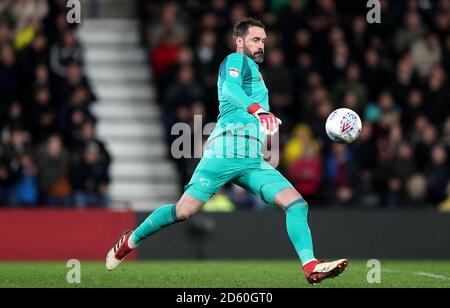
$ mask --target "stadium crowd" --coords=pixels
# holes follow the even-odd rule
[[[202,115],[204,123],[215,122],[218,106],[216,85],[218,68],[224,57],[235,50],[231,33],[232,25],[239,19],[250,16],[260,19],[266,24],[268,36],[265,61],[260,67],[270,95],[271,111],[284,122],[280,133],[282,160],[280,168],[311,204],[372,208],[442,208],[450,209],[450,167],[449,163],[450,133],[450,0],[381,0],[381,23],[369,24],[365,18],[369,11],[364,0],[257,0],[241,1],[213,0],[206,2],[198,0],[174,1],[138,0],[142,39],[149,51],[149,61],[153,70],[170,142],[175,138],[169,134],[172,124],[179,122],[192,123],[194,115]],[[339,107],[348,107],[358,112],[363,120],[363,131],[358,141],[350,146],[331,143],[325,134],[324,123],[331,111]],[[258,200],[234,187],[226,187],[219,203],[230,209],[233,205],[239,208],[260,207]],[[186,183],[199,160],[187,159],[177,162],[184,173],[181,182]]]
[[[111,159],[102,141],[97,138],[95,133],[96,119],[91,110],[91,105],[97,100],[88,80],[83,72],[83,50],[76,36],[76,27],[66,22],[66,0],[1,0],[0,5],[0,206],[29,206],[36,205],[62,207],[71,206],[82,208],[89,206],[106,206],[108,202],[107,190],[109,181],[108,168]]]

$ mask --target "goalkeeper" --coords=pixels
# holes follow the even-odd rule
[[[188,219],[200,210],[205,203],[227,182],[232,182],[251,191],[266,202],[277,206],[285,211],[287,232],[302,264],[303,270],[309,283],[317,284],[325,279],[335,277],[344,271],[348,263],[345,259],[329,262],[320,262],[314,257],[312,240],[307,218],[308,204],[286,179],[282,174],[265,161],[262,153],[266,136],[271,136],[277,133],[282,121],[270,113],[268,91],[260,74],[258,64],[264,61],[264,46],[266,38],[265,27],[260,21],[250,18],[235,23],[233,36],[237,51],[227,56],[220,66],[218,80],[219,117],[217,125],[206,143],[203,157],[196,169],[189,184],[185,186],[185,192],[177,203],[158,207],[136,230],[125,232],[107,255],[106,266],[108,270],[113,270],[122,262],[128,253],[137,247],[144,239],[170,225]]]

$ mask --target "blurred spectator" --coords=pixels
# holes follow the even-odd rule
[[[293,102],[292,92],[293,88],[291,72],[284,64],[284,57],[282,51],[279,49],[272,49],[267,56],[267,64],[262,74],[267,87],[272,90],[269,93],[269,97],[271,104],[270,106],[273,113],[280,115],[280,117],[288,119],[284,124],[290,127],[289,118],[290,107],[292,106]]]
[[[421,78],[427,77],[430,73],[433,67],[434,66],[441,61],[442,52],[439,40],[437,36],[429,31],[424,37],[413,44],[412,49],[412,55],[414,60],[415,66]]]
[[[152,51],[150,55],[150,61],[153,67],[153,70],[157,79],[161,79],[167,71],[172,65],[176,63],[178,55],[182,45],[176,41],[172,32],[169,31],[165,33],[163,39],[159,43]]]
[[[48,0],[17,0],[13,8],[13,12],[16,25],[16,29],[20,30],[21,29],[27,26],[28,22],[31,20],[36,20],[38,21],[43,19],[48,13],[49,8],[48,7]]]
[[[450,178],[450,165],[448,159],[448,151],[442,144],[438,144],[433,147],[431,153],[431,160],[426,167],[426,172],[429,198],[434,204],[438,204],[444,200],[446,196],[446,187],[447,183]]]
[[[431,159],[431,153],[433,145],[437,142],[438,137],[436,128],[432,124],[425,120],[423,124],[421,124],[421,117],[416,120],[419,139],[417,140],[415,150],[415,154],[417,165],[419,166],[419,170],[423,171],[428,163]],[[422,129],[420,125],[424,125]]]
[[[12,195],[10,202],[12,205],[21,206],[28,205],[33,205],[37,204],[39,196],[38,179],[38,170],[36,164],[31,155],[25,154],[20,157],[20,168],[19,177],[13,188]]]
[[[298,124],[295,128],[292,137],[288,142],[284,148],[283,157],[283,162],[286,167],[290,166],[296,161],[304,156],[307,151],[312,155],[317,155],[319,151],[319,147],[318,143],[314,139],[311,129],[308,125],[304,124]]]
[[[346,94],[350,92],[356,94],[356,100],[354,103],[354,107],[355,111],[360,111],[361,108],[365,103],[367,99],[367,89],[365,85],[361,82],[360,77],[360,70],[359,66],[355,63],[351,63],[346,70],[345,74],[345,78],[337,82],[333,90],[333,94],[335,101],[343,101]]]
[[[351,56],[349,48],[347,44],[343,41],[338,41],[332,48],[332,53],[331,57],[326,57],[329,59],[328,62],[323,69],[324,74],[322,75],[326,76],[327,84],[331,84],[340,78],[344,76],[344,73],[351,61]]]
[[[429,77],[426,83],[426,100],[429,105],[427,109],[428,111],[429,117],[438,123],[443,123],[444,119],[450,114],[450,109],[449,98],[450,88],[449,81],[447,77],[448,76],[440,65],[438,65],[433,68]]]
[[[420,39],[425,32],[425,29],[422,23],[421,16],[416,12],[407,12],[404,18],[404,26],[399,29],[395,32],[394,40],[394,44],[397,52],[401,53],[408,50],[414,43]]]
[[[315,201],[315,197],[319,195],[319,191],[321,187],[323,170],[322,161],[320,155],[311,148],[306,148],[304,153],[302,157],[295,161],[290,165],[289,172],[289,178],[296,189],[301,192],[302,196],[313,202]]]
[[[293,88],[294,98],[297,100],[303,94],[305,89],[307,85],[307,76],[315,69],[315,65],[312,58],[310,53],[302,52],[297,57],[296,65],[294,71],[293,70],[294,77],[293,81],[295,86]]]
[[[215,32],[211,30],[206,30],[200,34],[199,42],[196,47],[196,58],[200,66],[199,68],[201,72],[210,73],[213,71],[216,72],[216,65],[220,63],[222,59],[223,53],[219,52],[216,47],[219,43]]]
[[[74,203],[79,208],[84,208],[88,206],[106,207],[109,203],[108,192],[108,186],[110,181],[108,173],[107,167],[101,159],[101,154],[99,146],[93,142],[86,145],[81,162],[73,167],[72,172],[72,183],[74,183]]]
[[[362,16],[357,16],[353,18],[351,24],[350,45],[352,49],[358,56],[361,59],[365,51],[365,49],[369,42],[368,41],[369,36],[368,29],[368,25],[366,19]],[[370,62],[368,64],[376,65],[376,63],[368,61]]]
[[[0,47],[0,99],[2,104],[7,103],[7,104],[14,100],[18,98],[19,86],[19,72],[16,65],[16,56],[13,49],[10,45],[4,45]]]
[[[301,117],[307,121],[310,121],[311,118],[314,117],[318,107],[324,102],[329,100],[329,93],[326,87],[322,85],[320,77],[321,76],[314,72],[309,75],[308,85],[311,89],[308,91],[304,91],[306,92],[305,96],[300,99],[303,103],[299,111]],[[315,85],[311,85],[312,82]]]
[[[420,86],[419,80],[416,72],[414,69],[414,63],[411,54],[407,54],[400,58],[396,65],[396,71],[390,87],[397,101],[403,102],[408,95],[409,91]]]
[[[96,118],[90,110],[90,99],[88,90],[84,87],[76,87],[70,96],[70,100],[64,103],[59,114],[60,115],[59,124],[62,129],[64,136],[65,141],[69,144],[76,142],[76,140],[80,139],[81,127],[85,121],[89,121],[96,122]]]
[[[14,11],[13,13],[14,5],[15,0],[5,0],[0,3],[0,18],[9,25],[13,25],[15,22]]]
[[[56,112],[54,107],[51,101],[50,93],[49,89],[45,88],[38,88],[35,92],[34,100],[29,117],[29,121],[31,129],[33,136],[33,140],[35,144],[41,143],[48,138],[51,134],[55,133],[57,129]]]
[[[426,179],[423,175],[417,174],[410,178],[406,185],[407,189],[406,201],[405,202],[406,208],[410,209],[419,208],[426,208],[429,204],[427,200],[427,186]]]
[[[388,72],[382,65],[379,53],[374,49],[369,49],[365,52],[364,59],[364,68],[362,74],[362,78],[367,86],[368,88],[368,96],[370,100],[376,99],[377,95],[386,87],[387,81],[389,76]]]
[[[33,82],[33,76],[38,65],[49,65],[49,55],[48,40],[44,33],[38,32],[34,37],[32,42],[18,53],[18,61],[20,66],[20,70],[27,83]]]
[[[76,62],[70,62],[67,66],[66,73],[66,77],[60,81],[55,87],[55,100],[58,102],[64,102],[70,99],[71,95],[78,89],[83,88],[86,93],[87,97],[85,99],[86,103],[89,104],[95,101],[96,99],[95,95],[92,90],[90,83],[86,77],[83,73],[82,68],[80,64]]]
[[[106,147],[105,143],[96,136],[95,127],[95,123],[91,121],[85,121],[81,126],[80,132],[79,139],[75,140],[71,145],[71,150],[73,154],[72,157],[73,161],[77,161],[81,160],[82,154],[87,145],[94,144],[98,147],[100,155],[100,159],[107,169],[111,163],[112,159]]]
[[[176,82],[169,86],[166,91],[165,98],[164,110],[169,111],[177,110],[177,108],[186,107],[191,107],[194,102],[198,102],[203,100],[204,93],[202,88],[200,84],[195,80],[194,70],[192,66],[187,65],[180,68],[177,78]]]
[[[395,156],[379,166],[378,175],[380,179],[380,182],[384,182],[386,193],[384,201],[387,207],[397,207],[402,205],[404,201],[402,197],[406,194],[405,188],[406,184],[413,175],[418,171],[414,163],[413,150],[411,145],[407,143],[403,143],[399,145]]]
[[[292,39],[292,43],[291,44],[293,48],[291,51],[287,51],[286,54],[289,58],[289,59],[291,63],[293,58],[294,60],[296,55],[301,53],[306,54],[310,54],[310,53],[312,49],[311,34],[308,30],[304,28],[300,28],[300,29],[296,31]],[[293,34],[288,34],[291,35]]]
[[[51,135],[39,151],[38,156],[39,180],[39,186],[42,204],[48,204],[53,206],[64,205],[70,205],[71,201],[70,198],[72,191],[69,172],[69,159],[68,154],[64,148],[61,138],[57,135]]]
[[[357,173],[356,165],[353,154],[346,145],[340,144],[333,144],[330,154],[326,157],[326,177],[328,194],[327,192],[328,204],[345,205],[350,205],[355,200],[354,189],[357,178]]]
[[[18,101],[14,101],[9,105],[4,106],[6,110],[5,111],[6,114],[1,117],[0,131],[2,135],[9,134],[15,129],[23,127],[25,122],[22,105]]]
[[[289,42],[293,41],[292,33],[292,29],[298,29],[305,25],[306,16],[305,7],[302,0],[290,0],[289,5],[282,9],[280,14],[279,21],[279,25],[282,36],[287,39],[284,41],[286,42],[284,47],[289,48],[290,46]]]
[[[358,165],[360,171],[358,177],[358,184],[355,188],[356,192],[359,196],[359,200],[361,206],[374,207],[381,203],[380,201],[381,197],[376,193],[380,188],[376,180],[377,176],[373,167],[377,165],[378,153],[374,125],[368,122],[364,122],[361,134],[355,145],[355,155]]]
[[[57,128],[56,115],[56,111],[51,101],[50,93],[49,89],[45,88],[38,88],[35,93],[34,102],[31,110],[30,119],[31,130],[33,134],[33,140],[36,144],[41,142],[47,139],[49,135],[56,132]]]
[[[67,78],[67,68],[70,62],[75,62],[82,63],[83,59],[83,52],[82,48],[80,44],[77,40],[75,31],[71,30],[67,30],[62,34],[62,38],[60,43],[54,44],[51,48],[51,54],[50,60],[51,66],[53,73],[62,78]]]
[[[149,49],[152,49],[159,45],[162,41],[166,40],[169,35],[170,37],[170,41],[176,44],[183,44],[187,40],[189,33],[189,27],[186,27],[181,18],[182,12],[180,12],[179,5],[174,1],[168,1],[163,7],[161,13],[154,16],[152,24],[148,24],[146,35]]]
[[[11,156],[18,160],[24,154],[31,152],[31,146],[28,133],[20,126],[16,126],[11,129],[8,140],[4,142]]]
[[[402,113],[402,123],[404,127],[408,130],[412,129],[415,121],[420,115],[424,115],[426,113],[426,109],[424,105],[424,96],[422,91],[418,89],[413,89],[408,95],[406,104],[403,106]]]
[[[48,67],[44,64],[39,64],[38,66],[37,64],[34,74],[34,83],[33,87],[34,89],[43,88],[49,88],[50,86],[50,80],[49,71]]]

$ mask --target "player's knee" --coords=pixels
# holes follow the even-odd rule
[[[193,211],[190,209],[186,207],[177,207],[177,212],[176,210],[177,215],[177,219],[181,221],[187,220],[195,214],[195,211]]]
[[[286,206],[293,202],[297,200],[302,199],[302,196],[298,193],[296,189],[292,187],[286,187],[286,184],[284,182],[278,183],[274,184],[267,188],[267,194],[271,196],[273,203],[283,210]]]
[[[187,220],[199,211],[205,203],[205,202],[202,201],[190,195],[185,193],[180,199],[177,203],[176,208],[176,212],[177,220],[180,221]]]

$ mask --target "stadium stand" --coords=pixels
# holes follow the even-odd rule
[[[154,71],[159,100],[162,107],[167,132],[177,122],[192,122],[194,115],[203,115],[204,124],[215,120],[217,109],[216,84],[218,67],[224,56],[234,51],[230,32],[235,21],[246,16],[256,17],[267,24],[269,38],[266,45],[266,60],[261,69],[269,91],[272,111],[285,122],[281,132],[282,154],[282,170],[309,200],[320,206],[356,206],[362,208],[409,208],[432,209],[448,198],[450,129],[449,79],[450,67],[450,2],[445,0],[427,1],[410,0],[394,1],[380,0],[382,23],[369,25],[365,18],[368,10],[364,1],[350,0],[290,0],[260,0],[238,1],[213,0],[206,3],[197,0],[179,1],[138,0],[142,39],[149,52],[149,64]],[[358,142],[350,146],[332,144],[325,135],[324,122],[331,111],[338,107],[347,107],[355,110],[363,117],[364,129]],[[196,162],[191,159],[177,160],[178,167],[183,170],[180,182],[186,183],[193,171]],[[258,203],[245,201],[236,208],[259,208]],[[225,193],[231,199],[236,199],[234,188],[228,187]],[[169,145],[174,138],[168,134]]]
[[[201,116],[203,125],[214,122],[217,115],[217,70],[222,59],[234,49],[230,33],[234,21],[251,15],[266,23],[269,35],[265,63],[260,67],[269,90],[272,111],[282,119],[280,169],[314,205],[368,208],[393,208],[448,209],[450,126],[449,82],[450,64],[450,5],[448,0],[381,0],[381,24],[368,24],[365,18],[368,8],[357,0],[258,0],[240,1],[212,0],[206,4],[198,0],[177,1],[135,0],[88,1],[82,8],[101,20],[83,20],[81,31],[66,22],[66,2],[55,0],[5,1],[0,3],[0,205],[5,206],[107,206],[128,201],[135,209],[149,209],[175,199],[192,174],[199,159],[173,159],[169,150],[175,138],[170,132],[175,123],[185,122],[193,126],[194,115]],[[364,120],[364,129],[358,142],[350,146],[331,144],[324,132],[324,122],[331,110],[343,106],[356,110]],[[227,209],[265,209],[260,200],[234,186],[227,186],[212,203]],[[140,40],[147,53],[139,45]]]
[[[96,136],[97,117],[92,114],[92,107],[96,102],[97,98],[84,71],[83,47],[78,40],[76,27],[66,22],[67,9],[65,1],[50,0],[14,1],[1,1],[0,8],[0,126],[1,131],[0,150],[0,206],[30,206],[75,207],[79,208],[108,206],[109,166],[111,159],[104,142]]]
[[[171,202],[179,193],[178,185],[173,181],[178,177],[173,162],[166,157],[169,148],[164,139],[164,129],[160,120],[161,114],[160,109],[156,102],[155,89],[151,86],[152,72],[146,64],[146,54],[139,42],[138,22],[130,18],[110,18],[107,10],[101,9],[104,18],[84,20],[80,28],[80,38],[85,46],[87,71],[98,93],[99,99],[93,109],[95,115],[99,117],[98,133],[108,144],[112,155],[110,196],[112,201],[111,208],[121,208],[126,204],[134,210],[150,210],[161,204]],[[117,10],[113,16],[117,16]]]

